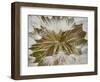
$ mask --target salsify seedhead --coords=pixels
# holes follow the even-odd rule
[[[36,44],[33,44],[29,49],[33,50],[32,51],[32,52],[31,56],[35,57],[35,62],[38,62],[38,65],[42,65],[43,58],[47,56],[51,56],[56,55],[61,51],[65,53],[67,55],[75,54],[76,55],[81,55],[81,49],[76,46],[79,46],[84,44],[88,41],[85,39],[86,33],[87,32],[83,31],[82,25],[83,26],[82,24],[76,25],[77,24],[73,24],[73,29],[62,31],[63,30],[59,30],[59,32],[56,32],[52,30],[49,30],[45,27],[41,25],[40,27],[42,28],[33,28],[35,33],[39,34],[41,37],[41,39],[37,40],[36,39]]]

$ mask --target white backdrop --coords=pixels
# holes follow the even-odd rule
[[[17,82],[11,79],[10,78],[11,66],[10,68],[11,64],[11,2],[14,1],[20,1],[31,2],[46,3],[64,4],[73,5],[79,5],[94,6],[98,6],[100,11],[100,0],[1,0],[0,3],[0,82]],[[29,80],[29,82],[34,82],[32,81],[39,82],[49,82],[53,81],[64,82],[68,81],[69,82],[69,81],[72,82],[76,81],[78,82],[82,81],[80,82],[88,81],[99,82],[100,80],[100,71],[99,71],[99,75],[95,76],[96,75],[92,76],[87,76],[71,77],[56,78],[44,79]],[[100,50],[98,53],[98,60],[100,57]],[[99,33],[98,36],[100,33],[100,29],[98,27],[98,33]],[[100,22],[100,15],[97,17],[99,18],[98,22]],[[23,80],[23,82],[27,82],[27,80]],[[100,38],[97,39],[99,40],[98,43],[100,40]],[[100,69],[100,63],[99,65],[99,69]],[[98,13],[99,15],[100,13],[100,12]],[[100,61],[100,60],[98,61],[99,63]],[[98,26],[99,27],[100,25]],[[100,43],[99,44],[100,46]]]

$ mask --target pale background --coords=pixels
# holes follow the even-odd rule
[[[11,67],[10,69],[11,63],[11,2],[18,1],[32,2],[45,3],[50,3],[61,4],[76,5],[83,5],[94,6],[98,6],[99,8],[99,12],[98,14],[100,14],[100,0],[1,0],[0,3],[0,82],[17,82],[14,80],[10,79]],[[95,82],[100,82],[100,72],[99,70],[99,75],[95,76],[97,75],[91,76],[87,76],[71,77],[56,78],[44,79],[28,80],[19,81],[19,82],[23,81],[21,82],[27,82],[27,81],[31,82],[35,81],[33,82],[50,82],[54,81],[55,82],[55,81],[62,82],[81,82],[79,81],[83,82],[87,81],[88,82],[88,81]],[[99,53],[98,51],[98,57],[99,55],[98,59],[99,61],[97,62],[100,62],[99,58],[100,58],[100,52],[98,49]],[[100,33],[100,27],[99,29],[100,24],[98,27],[98,34],[99,32],[98,36]],[[98,19],[99,17],[98,22],[100,22],[100,15],[98,17]],[[100,40],[100,38],[98,38],[98,43]],[[99,68],[97,69],[100,69],[100,65],[99,63]]]

